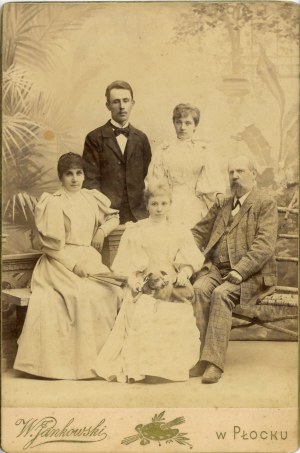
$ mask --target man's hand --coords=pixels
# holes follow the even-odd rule
[[[216,203],[219,208],[223,207],[225,200],[225,195],[222,193],[217,193],[216,196]]]
[[[73,272],[78,276],[82,278],[88,277],[89,275],[85,266],[84,265],[76,264],[73,269]]]
[[[243,281],[242,277],[237,271],[233,270],[232,270],[221,280],[225,281],[229,281],[231,283],[235,284],[239,284]]]
[[[100,253],[102,250],[105,237],[104,231],[100,228],[99,228],[94,236],[92,240],[92,246],[98,250]]]

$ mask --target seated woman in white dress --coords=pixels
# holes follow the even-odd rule
[[[145,192],[145,200],[150,217],[135,223],[127,223],[112,269],[117,272],[128,276],[128,288],[112,332],[100,353],[93,367],[97,375],[108,380],[116,380],[120,382],[140,381],[147,376],[154,376],[176,381],[184,381],[189,379],[189,370],[198,362],[200,345],[199,334],[193,312],[193,305],[184,296],[189,288],[193,292],[189,279],[193,273],[201,269],[204,258],[196,245],[189,229],[182,225],[170,223],[167,218],[171,205],[171,192],[168,186],[158,186],[154,188],[148,187]],[[145,279],[150,273],[165,276],[175,290],[171,300],[163,300],[155,298],[150,294],[144,294],[141,290],[144,284]]]
[[[31,286],[32,292],[22,333],[18,342],[19,346],[14,368],[38,376],[61,379],[78,379],[94,377],[91,367],[110,333],[115,321],[122,297],[122,291],[119,287],[90,280],[89,275],[111,272],[102,262],[101,255],[91,244],[101,249],[105,237],[119,225],[118,211],[111,209],[109,199],[98,191],[81,189],[84,178],[84,164],[80,155],[72,153],[62,155],[58,162],[58,174],[63,186],[52,195],[44,193],[37,204],[35,212],[36,227],[42,247],[43,254],[37,263],[33,272]]]
[[[152,160],[149,167],[146,182],[157,181],[166,181],[172,189],[173,200],[169,215],[170,220],[182,223],[191,228],[203,217],[204,217],[215,201],[218,193],[225,193],[225,178],[214,155],[213,150],[209,148],[208,143],[193,136],[200,121],[200,112],[198,108],[188,104],[178,104],[173,111],[173,122],[177,137],[174,141],[162,143],[153,153]]]

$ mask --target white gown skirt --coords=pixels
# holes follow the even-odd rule
[[[184,381],[189,379],[189,370],[199,361],[200,342],[192,305],[181,303],[175,303],[157,300],[147,295],[141,295],[135,304],[130,297],[124,300],[115,325],[105,345],[99,354],[93,369],[97,375],[108,380],[116,380],[120,382],[126,382],[126,378],[143,379],[146,375],[159,377],[175,381]]]

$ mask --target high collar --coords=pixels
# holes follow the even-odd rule
[[[125,128],[129,126],[129,122],[127,122],[123,125],[121,125],[112,119],[110,119],[110,122],[114,127],[119,128]]]
[[[239,201],[241,206],[242,206],[245,201],[248,197],[251,191],[252,190],[250,190],[241,197],[239,198],[235,196],[234,196],[233,200],[233,204],[235,204],[237,200]]]

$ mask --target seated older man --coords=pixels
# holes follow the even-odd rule
[[[232,196],[225,200],[222,206],[214,205],[206,217],[196,224],[192,231],[195,240],[199,248],[204,252],[206,259],[194,285],[197,303],[196,308],[201,340],[201,346],[199,368],[203,383],[217,383],[224,370],[225,359],[230,333],[232,321],[232,311],[237,304],[244,306],[255,304],[258,296],[276,284],[276,273],[275,248],[277,235],[278,219],[276,201],[265,193],[259,191],[256,187],[256,171],[252,162],[247,156],[237,156],[230,161],[228,167],[229,178]]]

